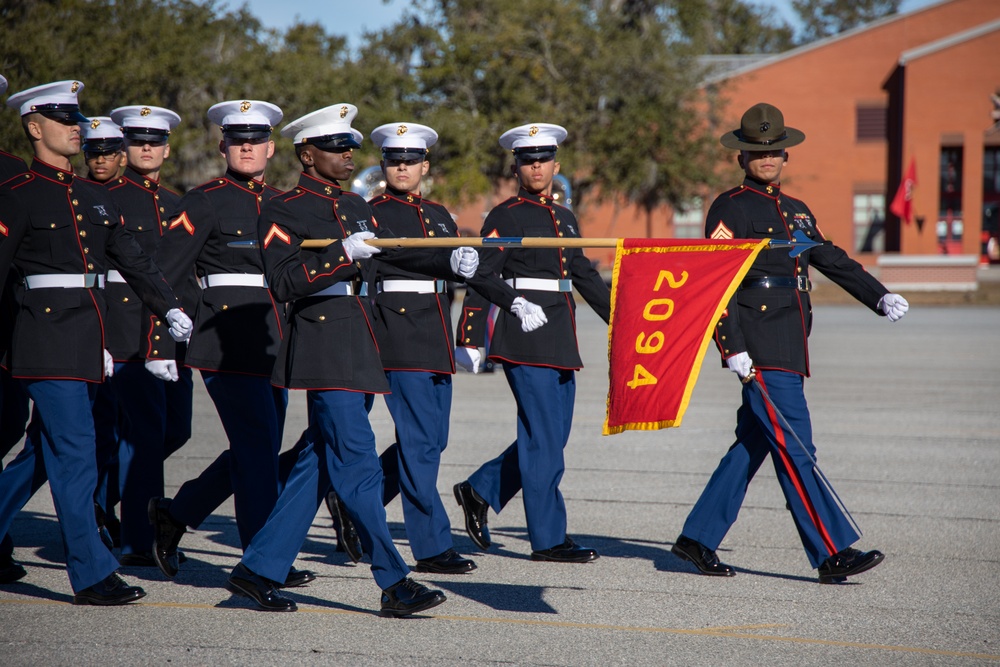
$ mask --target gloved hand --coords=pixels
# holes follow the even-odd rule
[[[455,362],[463,369],[474,374],[479,373],[482,356],[477,347],[470,347],[456,346],[454,353]]]
[[[475,275],[479,262],[479,254],[473,247],[458,247],[451,253],[450,262],[451,268],[454,273],[464,278],[469,279]]]
[[[750,376],[753,369],[753,363],[747,352],[740,352],[726,359],[726,362],[730,370],[737,374],[742,380]]]
[[[381,248],[369,245],[364,241],[375,238],[374,232],[357,232],[352,234],[342,241],[343,248],[347,256],[349,261],[362,260],[370,257],[381,252]]]
[[[893,293],[886,293],[880,300],[877,307],[884,313],[890,322],[895,322],[902,318],[908,310],[908,302],[901,295]]]
[[[536,304],[528,301],[522,297],[516,297],[511,307],[511,311],[521,322],[522,331],[527,333],[535,330],[547,323],[547,318],[542,308]]]
[[[106,348],[103,351],[104,371],[104,375],[109,378],[113,376],[114,372],[114,361],[111,355]]]
[[[193,327],[192,321],[188,315],[178,308],[172,308],[166,314],[166,320],[169,326],[168,332],[176,342],[186,342],[190,339]]]
[[[178,381],[179,375],[176,361],[172,359],[153,359],[145,361],[145,369],[159,379],[174,382]]]

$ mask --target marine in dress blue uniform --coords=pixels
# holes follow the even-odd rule
[[[791,239],[795,231],[823,244],[794,257],[778,250],[759,254],[716,327],[715,339],[724,363],[744,380],[742,404],[737,413],[736,440],[723,458],[688,517],[672,551],[707,575],[732,576],[735,570],[717,559],[716,549],[736,519],[750,481],[769,454],[797,530],[812,568],[818,568],[820,583],[838,583],[878,565],[885,557],[878,551],[863,552],[850,547],[860,536],[814,468],[815,448],[803,384],[809,372],[807,339],[812,327],[809,269],[812,265],[876,313],[897,321],[909,309],[904,298],[890,292],[838,246],[825,239],[807,205],[782,191],[779,178],[787,156],[785,149],[803,142],[803,132],[785,125],[782,113],[773,105],[762,103],[752,107],[742,116],[741,127],[722,136],[722,145],[740,151],[738,159],[747,176],[741,185],[718,196],[708,211],[705,229],[707,239]],[[769,405],[761,392],[766,392],[778,412]]]
[[[118,444],[124,414],[120,411],[114,385],[110,380],[100,384],[94,403],[93,411],[97,443],[98,485],[95,494],[95,512],[102,537],[110,549],[119,544],[118,520],[113,513],[119,499],[117,480],[118,474]],[[84,160],[88,170],[87,178],[106,187],[117,179],[125,165],[124,141],[120,127],[108,116],[95,116],[85,123],[80,124],[83,143]],[[106,326],[106,335],[111,336],[114,328]],[[106,351],[110,343],[106,340]]]
[[[549,323],[540,331],[525,332],[516,319],[502,312],[497,318],[488,357],[501,364],[517,403],[517,438],[504,452],[475,471],[466,481],[455,486],[455,495],[464,511],[469,535],[484,550],[491,544],[487,527],[487,507],[500,512],[517,492],[521,490],[533,560],[585,562],[599,558],[596,550],[577,545],[567,535],[567,515],[559,484],[564,471],[564,450],[571,431],[575,394],[575,371],[582,367],[575,334],[575,302],[571,291],[574,286],[597,314],[607,322],[610,314],[610,290],[580,249],[489,249],[481,251],[482,264],[505,279],[515,291],[541,306]],[[521,185],[517,195],[496,206],[487,216],[481,234],[485,237],[580,237],[579,226],[572,212],[552,201],[551,182],[560,165],[555,160],[557,148],[567,135],[565,128],[553,124],[533,123],[510,129],[500,137],[500,145],[513,152],[515,163],[511,169]],[[474,297],[465,301],[457,332],[458,344],[473,349],[485,338],[487,308]]]
[[[201,288],[190,309],[195,313],[195,332],[183,358],[156,321],[149,327],[145,366],[158,378],[174,381],[179,377],[179,362],[200,371],[229,439],[229,447],[199,477],[184,484],[173,499],[153,498],[148,509],[154,528],[153,555],[162,571],[170,577],[177,573],[177,546],[186,526],[197,527],[232,491],[235,495],[236,519],[241,545],[245,548],[266,520],[278,495],[278,460],[287,393],[270,385],[270,377],[282,336],[284,308],[270,293],[259,253],[231,246],[230,242],[256,239],[259,210],[279,191],[263,182],[267,161],[273,153],[272,128],[283,116],[277,105],[257,100],[235,100],[218,103],[208,110],[208,118],[222,129],[221,151],[227,160],[228,172],[184,194],[160,241],[155,255],[169,281],[183,285],[194,273]]]
[[[118,271],[111,270],[107,275],[106,293],[108,297],[107,346],[115,362],[115,372],[111,381],[123,417],[118,446],[118,475],[115,481],[121,496],[121,561],[123,565],[156,567],[152,557],[153,530],[148,520],[147,507],[150,496],[162,496],[164,487],[163,460],[187,441],[191,432],[192,396],[192,374],[190,368],[179,366],[177,380],[166,382],[153,376],[144,368],[149,314]],[[124,173],[106,185],[123,213],[126,226],[146,254],[154,255],[181,196],[160,184],[160,169],[170,153],[169,135],[180,122],[180,116],[171,110],[151,105],[129,105],[111,111],[111,120],[121,127],[127,163]],[[198,289],[193,273],[175,289],[185,303],[193,303]]]
[[[14,292],[17,276],[11,276],[0,294],[0,459],[10,452],[24,435],[30,412],[28,396],[21,383],[10,376],[6,356],[17,308],[17,302]],[[13,542],[9,535],[4,535],[0,544],[0,583],[8,583],[24,577],[27,573],[20,564],[13,560]],[[27,166],[21,158],[0,149],[0,185],[17,176],[26,174]],[[0,76],[0,96],[6,92],[8,83],[5,77]]]
[[[91,409],[96,388],[113,369],[104,349],[103,319],[106,309],[102,288],[106,271],[113,267],[121,271],[156,317],[169,324],[169,336],[186,341],[192,324],[152,259],[143,253],[122,223],[119,210],[104,188],[73,175],[69,158],[80,151],[80,130],[76,122],[87,120],[79,112],[77,95],[84,85],[77,81],[62,81],[26,90],[10,98],[7,105],[18,108],[35,154],[28,177],[0,189],[0,277],[6,278],[13,265],[25,283],[10,347],[10,369],[13,377],[22,379],[35,406],[35,423],[44,437],[28,438],[25,445],[41,449],[67,553],[67,568],[76,604],[114,605],[131,602],[145,595],[141,588],[128,586],[116,573],[118,563],[99,539],[93,508],[93,496],[97,480],[94,424]],[[0,475],[0,532],[6,533],[18,508],[11,505],[11,488],[2,482],[6,471]]]
[[[295,611],[295,602],[274,590],[294,560],[331,482],[358,531],[364,552],[371,556],[371,571],[382,592],[382,612],[400,617],[439,605],[446,597],[408,578],[410,571],[394,545],[387,525],[381,490],[383,480],[368,414],[375,396],[389,391],[372,328],[373,317],[369,301],[361,294],[365,261],[379,250],[365,243],[379,228],[368,204],[361,196],[343,191],[337,182],[349,177],[353,169],[353,149],[359,147],[363,135],[350,125],[358,110],[351,104],[336,104],[305,115],[286,126],[281,133],[293,139],[304,172],[295,188],[269,202],[260,216],[258,232],[268,281],[277,298],[289,304],[288,329],[271,376],[275,386],[307,390],[310,435],[265,526],[259,531],[227,582],[231,591],[252,598],[260,608],[272,611]],[[411,269],[456,277],[446,251],[413,251]],[[329,238],[338,240],[322,249],[302,248],[303,239]],[[451,258],[467,255],[458,248]],[[328,473],[329,481],[319,472],[322,467]]]
[[[402,497],[405,528],[418,571],[442,574],[459,574],[475,569],[476,563],[459,555],[453,548],[451,525],[437,488],[441,455],[447,445],[452,397],[452,376],[454,369],[451,299],[444,280],[375,259],[374,330],[390,391],[384,398],[395,423],[396,441],[379,456],[384,476],[383,501],[385,505],[398,495]],[[459,237],[454,219],[444,206],[421,197],[421,179],[429,170],[428,151],[437,141],[437,133],[431,128],[411,122],[395,122],[378,127],[371,133],[372,141],[382,149],[382,169],[388,184],[386,191],[369,202],[384,234],[412,238]],[[491,272],[467,280],[483,289],[481,281],[491,281],[494,294],[499,293],[500,306],[509,311],[519,295]]]

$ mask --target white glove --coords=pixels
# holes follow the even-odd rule
[[[155,377],[164,381],[176,382],[179,378],[179,375],[176,361],[172,359],[153,359],[145,361],[145,368]]]
[[[168,311],[165,318],[169,326],[168,332],[176,342],[185,342],[190,339],[193,327],[192,321],[188,315],[178,308],[173,308]]]
[[[466,279],[471,279],[475,275],[479,262],[479,254],[473,247],[458,247],[451,253],[450,262],[451,268],[454,273]]]
[[[347,255],[349,261],[362,260],[370,257],[381,252],[381,248],[376,247],[365,243],[366,240],[375,238],[374,232],[355,232],[342,241],[344,251]]]
[[[477,347],[470,347],[456,346],[454,353],[455,362],[463,369],[474,374],[479,373],[482,357]]]
[[[547,318],[542,308],[536,304],[528,301],[522,297],[516,297],[512,305],[511,311],[521,322],[522,331],[527,333],[535,330],[547,323]]]
[[[877,307],[884,313],[890,322],[895,322],[902,318],[908,310],[908,302],[901,295],[893,293],[886,293],[880,300]]]
[[[114,361],[107,349],[103,350],[104,371],[104,375],[109,378],[113,376],[114,372]]]
[[[753,370],[753,363],[747,352],[740,352],[726,359],[729,369],[738,375],[742,379],[748,378]]]

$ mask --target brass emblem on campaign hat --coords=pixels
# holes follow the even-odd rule
[[[80,87],[80,86],[79,82],[74,81],[71,86],[70,91],[72,93],[77,93]]]
[[[529,130],[528,134],[530,137],[534,137],[539,131],[539,128],[536,126],[532,126]]]
[[[96,129],[100,126],[101,122],[98,118],[95,118],[91,120],[90,126],[92,129]]]
[[[243,101],[240,106],[240,109],[241,113],[245,113],[249,111],[252,105],[249,101]]]
[[[152,110],[148,107],[143,107],[140,111],[140,115],[144,117],[149,116],[152,112]]]
[[[397,130],[396,134],[398,135],[396,136],[401,136],[406,133],[408,129],[406,125],[400,125]]]
[[[346,105],[341,107],[340,112],[339,111],[340,118],[345,118],[347,115],[349,110],[347,106]]]
[[[753,106],[742,115],[740,128],[725,134],[719,139],[723,146],[733,149],[751,151],[765,151],[783,149],[800,144],[805,138],[804,132],[785,125],[782,112],[775,106],[765,103],[760,103]]]

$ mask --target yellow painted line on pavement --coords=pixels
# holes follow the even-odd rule
[[[1000,655],[893,645],[886,645],[790,636],[749,634],[737,630],[788,627],[783,624],[766,624],[746,626],[717,627],[696,629],[614,625],[528,619],[516,619],[425,614],[424,617],[453,622],[488,623],[572,629],[670,634],[791,643],[798,644],[818,645],[952,657],[970,658],[1000,661]],[[210,610],[241,611],[246,609],[235,607],[220,607],[214,604],[137,602],[129,606]],[[331,615],[351,615],[377,617],[377,612],[309,607],[299,607],[299,613],[307,613]],[[0,600],[0,604],[53,605],[69,605],[67,602],[48,600]]]

